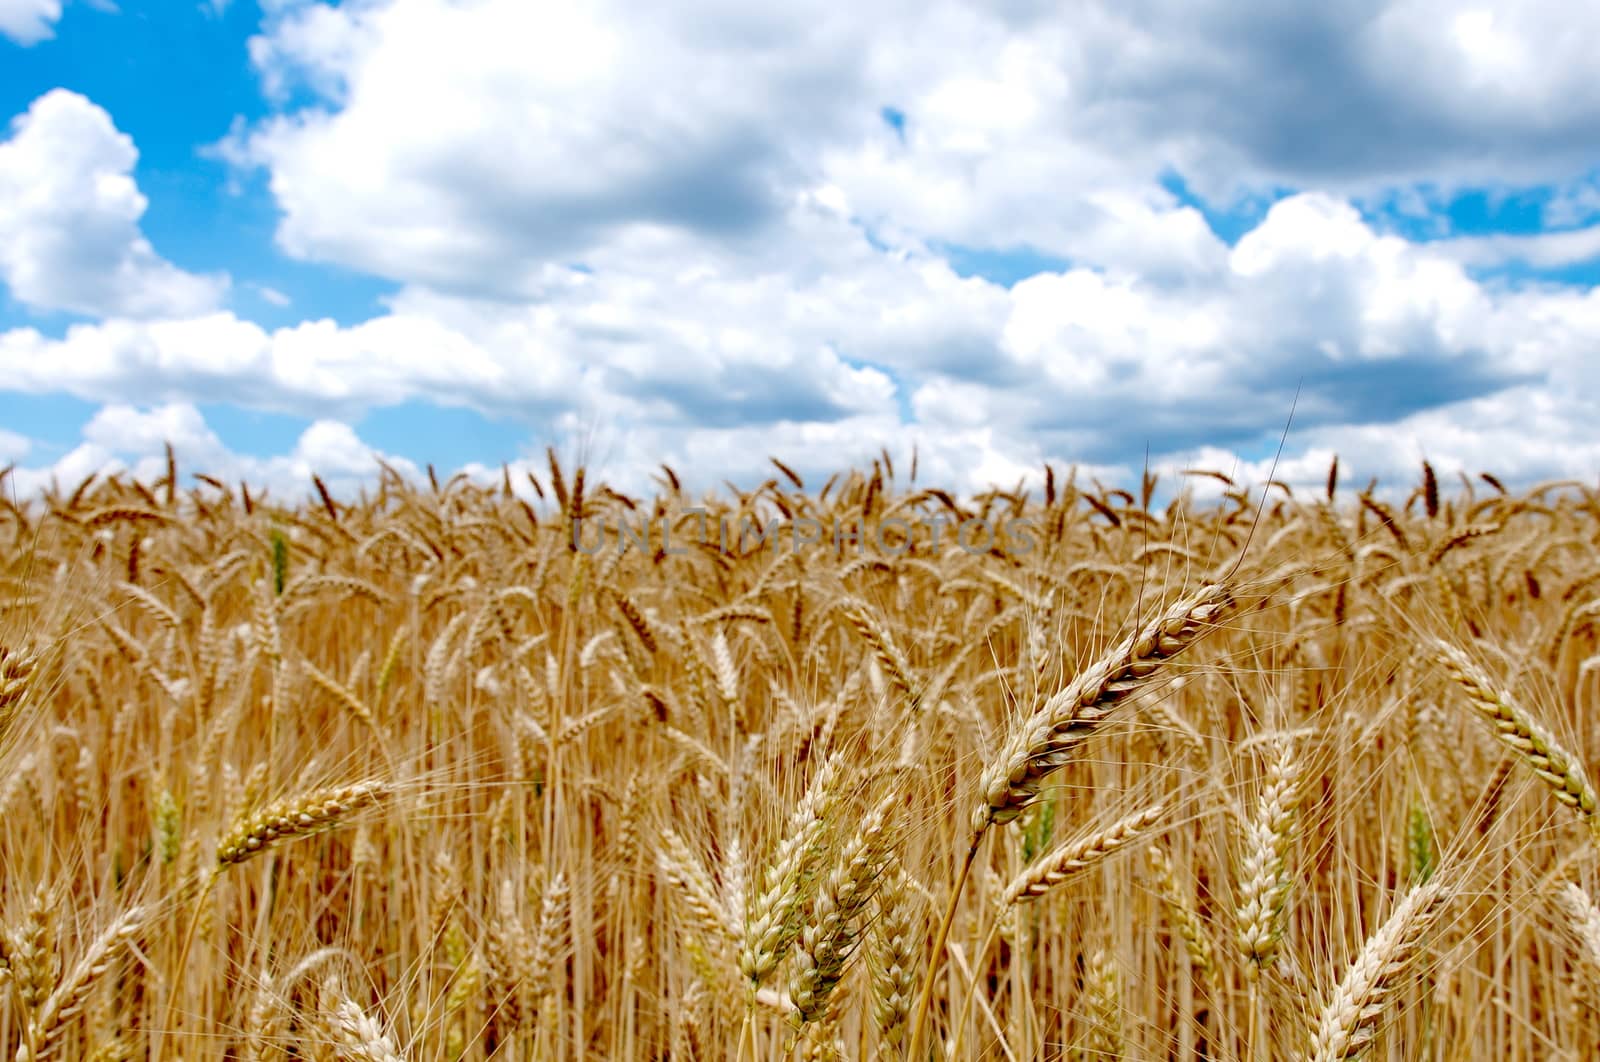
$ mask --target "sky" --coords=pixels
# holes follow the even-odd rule
[[[531,0],[163,0],[0,0],[0,464],[24,493],[118,469],[153,477],[170,441],[183,467],[303,497],[313,471],[346,492],[374,479],[378,463],[488,478],[541,465],[547,445],[624,490],[646,490],[662,461],[695,486],[760,483],[771,455],[816,478],[889,451],[903,471],[916,451],[920,481],[963,490],[1038,481],[1045,462],[1122,484],[1151,468],[1209,467],[1261,482],[1282,438],[1281,479],[1319,484],[1338,453],[1347,483],[1414,482],[1424,457],[1446,476],[1487,470],[1512,483],[1600,476],[1600,79],[1600,7],[1559,2],[1112,0],[867,0],[851,3],[685,0],[659,5]]]

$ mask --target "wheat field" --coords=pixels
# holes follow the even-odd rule
[[[644,1059],[1524,1059],[1596,1057],[1600,1036],[1600,813],[1586,765],[1597,762],[1600,491],[1565,481],[1510,492],[1492,476],[1351,487],[1330,467],[1327,490],[1238,484],[1214,470],[1122,492],[1051,469],[1042,487],[956,498],[889,460],[809,485],[779,461],[760,490],[691,497],[665,467],[653,498],[626,497],[551,457],[537,476],[413,483],[388,470],[362,497],[334,497],[318,479],[290,501],[175,468],[151,483],[104,477],[0,506],[0,1056],[10,1059],[511,1060]]]

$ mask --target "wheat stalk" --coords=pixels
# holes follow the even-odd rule
[[[910,1057],[919,1057],[922,1027],[957,906],[983,835],[992,824],[1011,822],[1036,798],[1044,777],[1071,761],[1084,741],[1129,697],[1145,687],[1167,661],[1183,651],[1220,620],[1234,601],[1229,588],[1220,584],[1208,584],[1176,603],[1100,657],[1018,726],[980,776],[981,801],[971,814],[971,837],[932,947],[932,955],[911,1023]]]

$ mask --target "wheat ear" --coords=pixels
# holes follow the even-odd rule
[[[844,608],[842,614],[854,631],[867,643],[879,665],[892,683],[903,695],[908,703],[915,706],[919,699],[919,685],[906,658],[886,628],[873,617],[863,605]]]
[[[1144,687],[1164,663],[1194,642],[1219,619],[1232,601],[1228,588],[1214,583],[1181,600],[1089,666],[1015,730],[996,759],[984,771],[980,783],[983,801],[972,814],[973,833],[980,833],[990,825],[1012,821],[1036,798],[1042,779],[1071,760],[1079,747],[1124,700]]]
[[[379,781],[365,781],[349,785],[315,791],[275,803],[260,811],[238,820],[218,844],[217,861],[219,867],[244,863],[278,841],[311,835],[334,827],[349,814],[378,803],[390,790],[389,784]]]
[[[1104,950],[1099,950],[1089,957],[1085,973],[1084,1002],[1088,1027],[1083,1048],[1073,1053],[1075,1057],[1087,1060],[1115,1060],[1124,1058],[1124,1039],[1121,1020],[1120,983],[1115,963]]]
[[[790,981],[790,998],[796,1009],[791,1019],[797,1025],[815,1022],[826,1016],[830,998],[859,942],[862,919],[894,854],[888,818],[890,809],[901,799],[898,793],[893,793],[867,814],[840,854],[839,860],[818,891],[810,920],[802,929],[796,942],[797,967]]]
[[[828,826],[837,803],[835,790],[841,763],[837,755],[826,760],[791,816],[785,832],[762,875],[762,890],[748,908],[738,962],[751,992],[757,991],[785,956],[799,932],[799,911],[813,885],[814,869],[825,847]]]
[[[123,949],[131,947],[143,924],[145,913],[142,908],[133,908],[123,913],[98,936],[78,963],[33,1016],[30,1040],[38,1044],[38,1057],[43,1058],[53,1051],[68,1023],[81,1011],[90,992],[107,971]]]
[[[1118,850],[1132,843],[1163,819],[1168,811],[1164,805],[1158,804],[1121,819],[1099,832],[1081,840],[1064,845],[1037,861],[1014,879],[1002,892],[1000,904],[1006,906],[1027,901],[1043,895],[1056,886],[1078,875]]]
[[[334,1041],[336,1057],[342,1062],[403,1062],[403,1057],[379,1021],[368,1014],[358,1003],[327,985],[323,992],[332,999],[332,1006],[326,1006],[326,1021]]]
[[[1440,639],[1428,639],[1436,660],[1466,696],[1470,705],[1495,728],[1498,737],[1515,752],[1549,788],[1555,799],[1573,809],[1593,831],[1600,833],[1600,820],[1595,816],[1600,799],[1581,762],[1507,693],[1495,689],[1489,677],[1458,648]]]
[[[1569,920],[1571,935],[1580,947],[1583,960],[1588,964],[1592,973],[1600,974],[1600,910],[1583,886],[1568,881],[1556,894],[1557,903]]]
[[[528,972],[535,1014],[547,1008],[549,1000],[558,992],[561,983],[556,973],[564,966],[568,941],[571,892],[565,871],[558,871],[555,877],[546,885],[542,899],[540,919],[533,941]]]
[[[912,896],[911,884],[904,870],[898,868],[889,872],[876,898],[879,914],[874,924],[874,935],[867,955],[873,991],[872,1013],[883,1041],[891,1048],[897,1048],[904,1041],[906,1020],[912,1006],[916,983],[917,938],[923,925],[918,899]]]
[[[1160,844],[1152,844],[1147,852],[1160,891],[1162,903],[1183,941],[1193,968],[1203,977],[1209,977],[1214,967],[1210,939],[1192,900],[1190,886],[1180,884],[1170,858]]]
[[[1299,774],[1291,745],[1283,741],[1269,764],[1255,815],[1245,826],[1245,851],[1240,870],[1238,901],[1236,907],[1237,941],[1248,963],[1247,974],[1252,980],[1276,958],[1285,902],[1290,888],[1289,857],[1293,841],[1298,801],[1296,790]]]
[[[1344,1062],[1362,1057],[1370,1049],[1377,1034],[1379,1021],[1402,974],[1421,949],[1423,936],[1449,895],[1442,881],[1435,879],[1410,891],[1387,920],[1367,941],[1323,1006],[1311,1049],[1303,1058],[1308,1062]]]

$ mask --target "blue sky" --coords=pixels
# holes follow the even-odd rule
[[[1252,9],[1165,0],[1077,7],[799,3],[768,11],[704,0],[653,10],[603,2],[574,9],[501,0],[121,3],[0,0],[0,459],[32,487],[108,468],[150,469],[170,439],[188,466],[302,492],[312,470],[347,489],[371,477],[379,457],[405,468],[489,470],[537,462],[547,445],[588,456],[613,482],[639,489],[663,459],[703,484],[764,478],[768,453],[813,473],[916,447],[926,473],[965,490],[1038,475],[1044,461],[1130,478],[1148,452],[1163,469],[1203,463],[1260,475],[1298,390],[1286,473],[1314,483],[1338,451],[1355,481],[1410,478],[1418,460],[1525,481],[1597,474],[1600,438],[1592,408],[1600,377],[1600,88],[1587,73],[1600,18],[1563,4],[1364,0],[1321,12],[1284,0]]]

